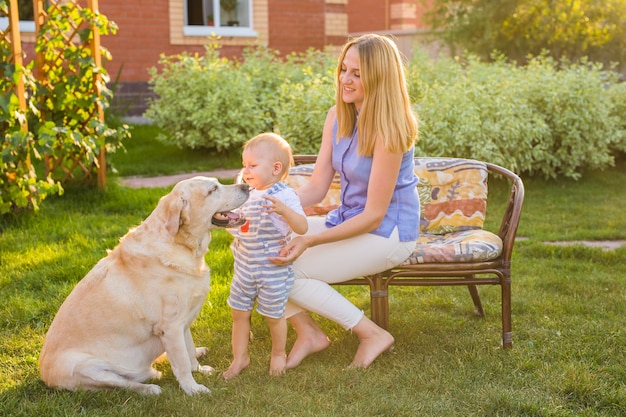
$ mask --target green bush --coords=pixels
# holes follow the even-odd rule
[[[616,152],[626,153],[626,83],[622,82],[623,83],[612,84],[608,89],[608,95],[610,96],[612,103],[611,115],[614,119],[617,126],[617,139],[613,146]]]
[[[48,194],[62,193],[62,186],[50,179],[39,179],[30,159],[41,156],[33,132],[24,129],[27,117],[26,111],[20,110],[19,99],[14,91],[15,84],[18,77],[22,77],[26,85],[32,92],[36,87],[32,73],[27,67],[19,66],[5,60],[0,63],[0,128],[3,137],[0,143],[0,215],[27,208],[37,209],[40,202],[44,200]],[[8,44],[3,41],[0,45],[0,50],[3,56],[10,56],[11,51]],[[5,10],[6,5],[2,5],[1,10]]]
[[[32,72],[35,62],[31,61],[27,66],[17,66],[7,59],[0,63],[0,128],[3,138],[0,148],[0,214],[31,208],[36,210],[46,195],[63,193],[61,183],[74,178],[74,170],[85,173],[86,177],[97,175],[100,150],[104,148],[111,153],[121,146],[121,141],[129,136],[127,125],[112,128],[99,118],[99,111],[108,108],[112,92],[105,86],[108,79],[106,71],[96,66],[91,54],[90,40],[93,36],[91,26],[96,25],[102,35],[116,32],[116,26],[103,15],[69,2],[47,9],[47,17],[37,35],[35,50],[41,58],[39,65],[39,80],[33,77]],[[40,163],[44,155],[49,156],[57,168],[44,177],[33,166],[34,161]],[[19,76],[24,80],[26,92],[26,110],[19,110],[19,101],[14,91]],[[11,56],[11,47],[3,37],[0,41],[0,54],[5,57]],[[0,11],[8,16],[7,1],[0,0]],[[104,47],[100,51],[104,59],[110,59],[110,55]],[[76,35],[72,42],[67,41],[68,34]]]
[[[415,152],[420,155],[469,157],[501,164],[519,173],[553,178],[559,176],[579,178],[584,171],[612,166],[615,155],[626,148],[625,91],[615,72],[603,69],[602,65],[583,61],[577,63],[557,62],[546,56],[530,57],[527,65],[519,66],[500,56],[494,56],[489,64],[473,56],[464,60],[447,58],[429,59],[423,50],[416,49],[407,64],[407,80],[409,91],[420,120],[420,138]],[[153,102],[147,114],[168,134],[165,140],[187,147],[203,146],[228,151],[260,131],[273,131],[288,139],[296,153],[318,153],[324,120],[328,110],[334,103],[334,74],[336,54],[312,50],[279,58],[277,52],[264,48],[247,48],[241,62],[219,58],[217,46],[211,46],[204,57],[182,55],[162,58],[163,69],[160,73],[153,69],[152,75],[155,91],[161,96]]]
[[[535,57],[524,67],[517,66],[499,57],[488,65],[471,56],[462,66],[458,60],[446,60],[448,65],[457,67],[457,71],[444,71],[440,80],[427,65],[423,79],[413,83],[413,95],[423,97],[416,103],[421,122],[421,136],[417,152],[424,155],[469,157],[493,162],[508,167],[516,172],[553,178],[559,176],[578,178],[585,169],[604,168],[613,165],[615,149],[623,149],[624,135],[620,135],[619,119],[616,115],[616,101],[609,92],[619,95],[619,89],[612,89],[618,82],[617,74],[603,70],[601,65],[583,62],[576,64],[562,63],[560,71],[552,59],[544,57]],[[410,66],[424,67],[422,60],[411,60]],[[420,73],[413,67],[411,74]]]
[[[281,134],[290,141],[296,152],[316,152],[321,136],[323,117],[332,103],[332,79],[326,75],[329,68],[334,68],[334,61],[325,53],[313,50],[280,58],[278,52],[265,47],[246,48],[241,61],[219,58],[219,46],[210,43],[204,56],[181,54],[173,56],[162,56],[160,60],[161,69],[151,68],[151,84],[158,97],[150,102],[146,115],[165,132],[158,138],[165,143],[173,143],[182,147],[199,147],[227,151],[238,147],[249,138],[264,131],[273,131]]]
[[[324,73],[315,73],[309,68],[304,68],[302,72],[305,76],[299,81],[286,80],[281,86],[279,92],[281,105],[277,109],[275,131],[289,141],[295,154],[317,154],[321,143],[322,135],[322,129],[328,110],[334,103],[334,85],[332,71],[328,70]]]
[[[150,69],[152,87],[159,97],[152,100],[145,114],[166,133],[157,138],[165,143],[174,143],[182,147],[215,149],[221,151],[238,147],[251,137],[268,129],[267,118],[263,109],[257,104],[255,84],[249,72],[244,72],[236,62],[220,58],[216,45],[207,45],[205,56],[191,55],[184,53],[173,56],[161,56],[159,63],[162,68],[160,72],[155,68]]]

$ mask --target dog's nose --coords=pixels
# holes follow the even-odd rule
[[[248,184],[246,183],[240,183],[242,184],[238,184],[241,189],[246,192],[248,192],[250,188]]]

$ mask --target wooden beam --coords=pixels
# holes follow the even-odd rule
[[[92,32],[92,36],[91,49],[95,64],[98,68],[102,68],[102,64],[100,50],[101,45],[100,40],[100,35],[98,27],[95,24],[91,26]],[[99,163],[97,180],[99,189],[104,189],[106,185],[106,147],[104,143],[100,150],[98,161]],[[88,0],[88,6],[95,14],[99,13],[98,4],[98,0]],[[94,83],[97,95],[100,95],[99,87],[101,80],[101,76],[99,72],[95,74]],[[97,101],[98,115],[100,121],[104,121],[104,111],[99,101]]]

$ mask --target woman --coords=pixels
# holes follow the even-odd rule
[[[270,260],[278,264],[294,263],[295,281],[290,292],[286,315],[297,334],[297,339],[287,358],[287,368],[294,368],[308,355],[324,349],[330,344],[327,337],[305,310],[312,311],[336,322],[356,335],[361,343],[349,368],[365,368],[394,343],[393,336],[373,322],[360,310],[329,285],[386,270],[405,261],[414,249],[417,238],[419,203],[416,186],[418,180],[414,173],[413,154],[417,133],[417,121],[411,109],[401,56],[394,42],[383,36],[368,34],[349,41],[343,48],[336,71],[336,105],[329,110],[324,126],[322,143],[310,182],[296,190],[304,208],[322,201],[336,172],[341,175],[341,205],[323,218],[309,217],[309,230],[305,235],[296,237],[285,246],[278,257]]]

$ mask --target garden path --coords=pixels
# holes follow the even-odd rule
[[[180,181],[196,176],[202,176],[215,177],[219,179],[234,179],[240,169],[224,169],[220,170],[188,173],[173,175],[153,177],[125,177],[120,179],[120,183],[125,186],[132,188],[134,188],[168,187],[177,183]]]

